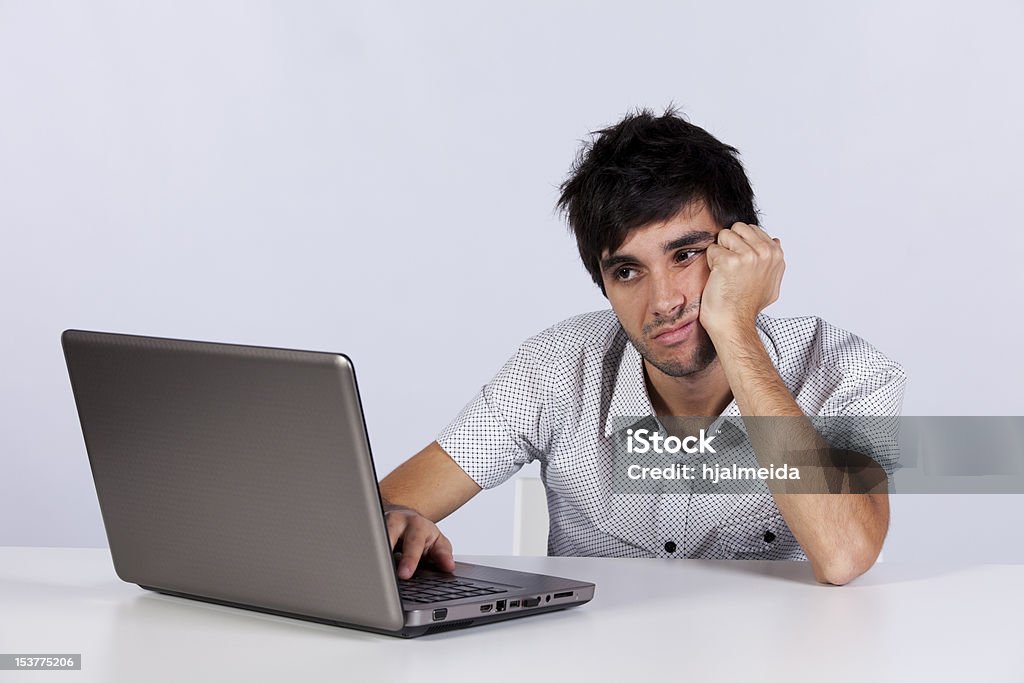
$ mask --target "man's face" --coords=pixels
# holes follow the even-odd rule
[[[614,253],[604,253],[601,260],[602,276],[606,294],[629,339],[648,363],[669,376],[682,377],[704,370],[716,359],[717,352],[698,319],[702,293],[710,273],[704,250],[715,241],[721,228],[702,204],[698,203],[665,222],[651,224],[630,232],[625,241]]]

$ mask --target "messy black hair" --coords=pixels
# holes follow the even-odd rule
[[[686,121],[671,105],[661,117],[646,109],[639,109],[612,126],[592,133],[592,140],[583,144],[569,176],[560,186],[561,194],[556,207],[566,218],[577,242],[580,257],[594,281],[604,293],[600,262],[605,251],[612,253],[623,243],[631,230],[670,219],[702,202],[717,223],[725,228],[737,221],[759,225],[753,192],[735,147],[724,144],[703,129]]]

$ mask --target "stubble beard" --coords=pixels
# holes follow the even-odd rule
[[[657,357],[650,345],[641,339],[637,339],[627,332],[627,336],[643,358],[651,365],[666,375],[677,378],[684,377],[701,372],[708,368],[717,359],[717,352],[709,336],[697,320],[693,337],[683,344],[689,344],[695,346],[688,360],[682,360]],[[661,325],[657,329],[662,329],[670,327],[680,321]],[[648,335],[651,331],[646,325],[642,334]],[[685,316],[680,316],[680,320]]]

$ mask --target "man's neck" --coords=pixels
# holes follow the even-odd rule
[[[734,398],[720,361],[716,359],[703,370],[683,377],[671,377],[643,361],[646,388],[653,408],[658,416],[690,416],[713,417],[720,415]]]

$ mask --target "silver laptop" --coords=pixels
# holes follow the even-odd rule
[[[61,339],[115,570],[121,579],[158,592],[331,624],[411,637],[577,606],[593,598],[593,583],[460,563],[452,575],[422,567],[410,581],[397,580],[352,363],[345,355],[68,330]]]

